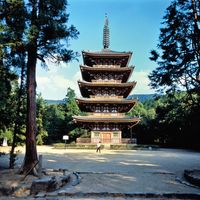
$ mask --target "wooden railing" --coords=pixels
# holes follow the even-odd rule
[[[103,83],[104,84],[117,83],[121,83],[121,80],[116,80],[112,79],[114,80],[104,79],[101,79],[97,80],[90,80],[94,83],[95,83],[99,84],[97,83],[102,84]]]
[[[112,117],[117,117],[122,118],[126,115],[123,113],[104,113],[101,112],[97,113],[89,113],[89,115],[87,116],[92,117],[92,116],[105,118],[107,117],[109,118]]]
[[[123,99],[123,96],[102,96],[90,95],[91,100],[92,98],[95,99],[104,99],[102,100],[111,99]]]
[[[93,65],[94,68],[120,68],[120,65]]]

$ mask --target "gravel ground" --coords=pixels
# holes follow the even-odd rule
[[[54,149],[50,146],[38,146],[38,155],[43,155],[43,167],[49,169],[65,169],[70,173],[77,172],[80,177],[80,184],[72,187],[67,186],[62,189],[62,193],[66,195],[74,194],[74,197],[59,197],[54,194],[45,198],[50,200],[78,199],[86,200],[95,199],[99,200],[103,199],[107,200],[116,199],[114,200],[137,199],[143,200],[143,197],[121,197],[116,195],[115,197],[107,196],[102,197],[102,193],[125,194],[176,194],[181,195],[188,194],[188,200],[191,193],[191,200],[193,195],[200,195],[200,189],[186,182],[183,178],[183,173],[185,169],[200,169],[200,153],[194,151],[171,149],[145,150],[131,150],[125,151],[103,150],[102,153],[97,153],[93,150]],[[24,156],[24,148],[21,148],[16,149],[20,151],[17,162],[18,168],[21,164]],[[1,156],[0,161],[0,167],[8,167],[8,156]],[[95,193],[101,195],[93,197],[90,195],[86,197],[84,195],[81,197],[75,195],[80,193],[90,194]],[[0,152],[8,152],[10,148],[0,147]],[[164,198],[149,198],[149,200],[159,200]]]

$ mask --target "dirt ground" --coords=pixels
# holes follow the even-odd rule
[[[11,147],[4,147],[0,146],[0,152],[1,154],[0,159],[2,159],[0,163],[0,195],[2,192],[9,195],[12,193],[14,197],[25,197],[29,195],[30,193],[31,183],[32,185],[33,180],[38,179],[38,177],[31,175],[25,176],[24,174],[20,174],[20,166],[14,169],[8,169],[9,161],[9,153],[11,149]],[[24,154],[25,150],[25,148],[24,146],[20,146],[15,148],[15,153],[20,154]],[[45,146],[41,146],[40,148],[39,146],[40,151],[46,151],[46,147]],[[47,178],[50,175],[46,175]],[[56,175],[56,173],[52,174],[55,175]],[[42,176],[45,177],[45,175]],[[14,193],[12,192],[15,191]]]
[[[43,160],[44,168],[49,169],[66,169],[68,173],[77,172],[81,178],[80,184],[72,187],[61,188],[65,195],[72,194],[77,194],[84,193],[89,194],[94,191],[97,194],[116,194],[120,192],[122,194],[150,194],[148,193],[157,194],[176,194],[180,196],[184,194],[191,195],[198,195],[198,200],[200,196],[200,189],[182,181],[182,176],[185,169],[200,169],[200,152],[191,151],[182,149],[167,149],[145,150],[127,150],[123,151],[105,150],[97,154],[95,150],[55,149],[51,146],[37,146],[38,155],[43,155]],[[11,192],[15,189],[14,197],[22,197],[29,194],[31,183],[36,177],[32,176],[28,176],[23,181],[24,175],[16,174],[23,161],[25,149],[24,147],[19,147],[15,149],[19,154],[17,162],[17,168],[14,170],[4,169],[8,167],[9,159],[8,154],[11,148],[7,147],[0,147],[0,152],[7,154],[0,157],[0,188],[10,188]]]

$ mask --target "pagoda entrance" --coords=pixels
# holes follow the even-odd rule
[[[100,139],[102,143],[111,143],[111,138],[112,132],[100,132],[100,138],[102,139]]]
[[[108,131],[92,131],[91,134],[91,143],[98,143],[100,140],[102,144],[120,144],[121,142],[121,131],[114,131],[116,132]]]

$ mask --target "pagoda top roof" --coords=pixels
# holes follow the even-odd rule
[[[103,49],[100,51],[82,51],[83,60],[85,65],[92,66],[98,64],[105,64],[110,63],[119,65],[122,67],[126,67],[128,64],[131,58],[132,54],[132,52],[123,52],[113,51],[109,49]]]
[[[84,55],[91,55],[106,56],[132,56],[132,52],[131,51],[127,52],[123,51],[124,52],[109,50],[111,49],[103,49],[99,51],[97,51],[83,50],[82,53]]]

